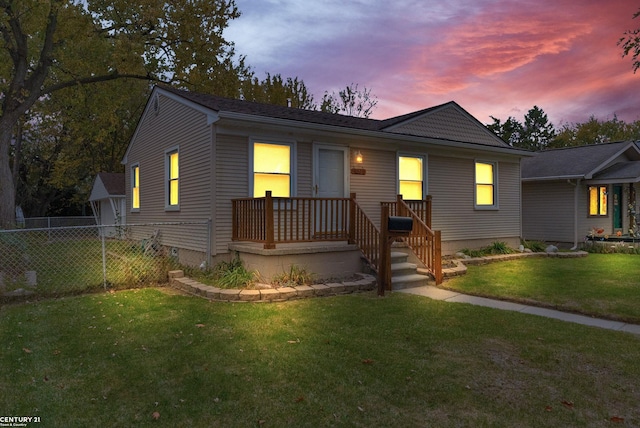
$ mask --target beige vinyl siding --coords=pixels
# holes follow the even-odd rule
[[[126,184],[129,194],[131,183],[130,165],[138,163],[140,167],[140,212],[131,212],[131,198],[127,197],[127,223],[184,222],[205,221],[211,217],[211,167],[209,161],[211,157],[211,133],[205,115],[161,95],[157,114],[151,107],[147,112],[138,129],[127,157]],[[164,245],[196,250],[207,250],[207,241],[206,227],[171,227],[164,230],[161,238]],[[179,195],[180,211],[165,211],[165,151],[175,147],[179,148],[179,168],[180,172]]]
[[[381,207],[380,202],[386,202],[395,201],[397,189],[396,158],[396,153],[392,151],[373,150],[358,147],[351,150],[359,150],[363,156],[364,161],[362,166],[357,167],[366,169],[366,175],[361,175],[351,174],[350,178],[351,192],[356,192],[356,199],[361,207],[378,228],[380,225],[380,217]]]
[[[432,207],[433,229],[442,231],[442,241],[458,241],[462,240],[511,238],[520,236],[520,171],[518,163],[498,161],[498,210],[478,210],[474,208],[475,159],[455,158],[431,155],[428,158],[428,185],[429,193],[432,197]],[[483,160],[492,161],[489,157]]]
[[[568,242],[574,242],[574,202],[575,186],[563,181],[550,181],[533,183],[527,182],[522,184],[523,212],[523,238],[529,240]],[[584,208],[586,209],[586,202]]]
[[[232,199],[249,197],[249,178],[250,174],[248,161],[249,157],[249,138],[241,136],[218,135],[216,143],[216,180],[217,184],[215,200],[216,207],[215,236],[216,247],[213,254],[228,253],[228,245],[231,241],[232,235]]]

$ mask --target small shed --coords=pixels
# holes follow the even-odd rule
[[[102,233],[106,236],[113,237],[117,235],[118,226],[126,224],[125,173],[110,173],[100,172],[96,177],[89,200],[96,220],[96,224],[109,226],[102,229]]]

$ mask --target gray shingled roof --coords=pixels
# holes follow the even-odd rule
[[[367,130],[379,130],[379,120],[361,118],[282,106],[278,105],[266,104],[234,99],[226,98],[214,95],[199,93],[177,89],[172,87],[165,86],[161,86],[161,88],[217,112],[223,111],[239,113],[265,117],[293,120],[297,121],[344,127]]]
[[[102,172],[97,173],[109,195],[118,196],[125,195],[125,173],[109,173]]]
[[[409,115],[402,116],[398,118],[385,121],[395,120],[396,124],[384,127],[384,131],[409,135],[431,138],[435,138],[501,147],[509,147],[507,144],[455,102],[450,102],[443,105],[434,107]]]
[[[633,148],[633,142],[621,142],[591,145],[542,151],[538,153],[533,157],[522,159],[521,167],[522,179],[581,178],[589,174],[598,172],[597,167],[606,167],[605,162],[612,161],[613,157],[629,148]]]
[[[633,181],[635,182],[640,181],[640,161],[628,161],[626,162],[620,162],[615,164],[599,173],[595,174],[593,178],[600,180],[620,180],[626,182]]]
[[[188,100],[217,112],[225,111],[265,117],[291,120],[310,123],[370,131],[385,132],[406,135],[507,148],[511,148],[476,119],[454,102],[448,103],[384,120],[368,119],[275,105],[258,103],[187,91],[165,86],[159,88],[178,95]]]

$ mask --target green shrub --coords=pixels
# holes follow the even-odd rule
[[[289,272],[284,272],[281,274],[277,275],[272,278],[272,284],[279,286],[287,286],[308,285],[313,283],[314,278],[314,274],[309,272],[305,268],[301,268],[295,265],[291,265]]]
[[[229,262],[220,262],[214,266],[213,273],[213,277],[216,284],[219,288],[233,289],[234,288],[246,288],[251,286],[255,282],[256,274],[254,271],[248,271],[244,266],[238,255],[234,259]]]
[[[490,246],[485,247],[485,251],[489,254],[495,255],[496,254],[510,254],[514,252],[514,250],[509,247],[505,242],[501,242],[495,241],[497,242],[493,242]]]
[[[584,244],[582,249],[590,253],[599,254],[640,254],[640,247],[636,246],[635,243],[613,242],[604,242],[592,241]]]
[[[482,249],[470,249],[466,248],[459,251],[462,253],[470,257],[475,258],[482,257],[486,255],[483,251]]]
[[[483,247],[479,249],[462,249],[460,252],[468,256],[473,258],[482,257],[489,255],[506,254],[510,254],[516,252],[509,247],[506,243],[495,241],[491,245]]]
[[[530,241],[522,240],[521,242],[524,247],[525,248],[529,249],[533,252],[543,252],[545,251],[547,246],[544,242],[538,241]]]

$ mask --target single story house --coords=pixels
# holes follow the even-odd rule
[[[534,157],[523,159],[522,174],[523,239],[552,242],[569,243],[576,247],[591,235],[600,237],[636,234],[635,215],[637,208],[635,183],[640,182],[640,149],[634,141],[617,142],[541,151]]]
[[[101,172],[97,174],[89,199],[97,225],[110,225],[102,229],[105,236],[112,237],[117,235],[117,226],[126,224],[126,208],[125,173],[109,173]]]
[[[126,166],[127,220],[137,224],[149,222],[183,222],[211,219],[211,237],[164,234],[163,244],[182,248],[189,243],[189,251],[180,251],[180,257],[195,257],[192,263],[226,261],[236,252],[248,260],[249,254],[280,257],[288,251],[297,255],[315,253],[323,246],[337,252],[340,245],[365,251],[370,262],[377,245],[373,236],[381,226],[382,203],[389,203],[391,214],[404,212],[398,207],[397,195],[402,194],[428,226],[424,233],[440,232],[439,253],[450,254],[464,248],[479,247],[499,240],[518,247],[521,234],[521,204],[520,161],[530,153],[510,147],[456,103],[452,102],[384,120],[359,118],[308,110],[229,99],[157,85],[152,92],[122,162]],[[320,265],[337,268],[347,257],[346,253],[334,259],[323,258],[312,270]],[[207,261],[194,254],[197,246],[211,248]],[[371,226],[360,225],[366,220]]]

